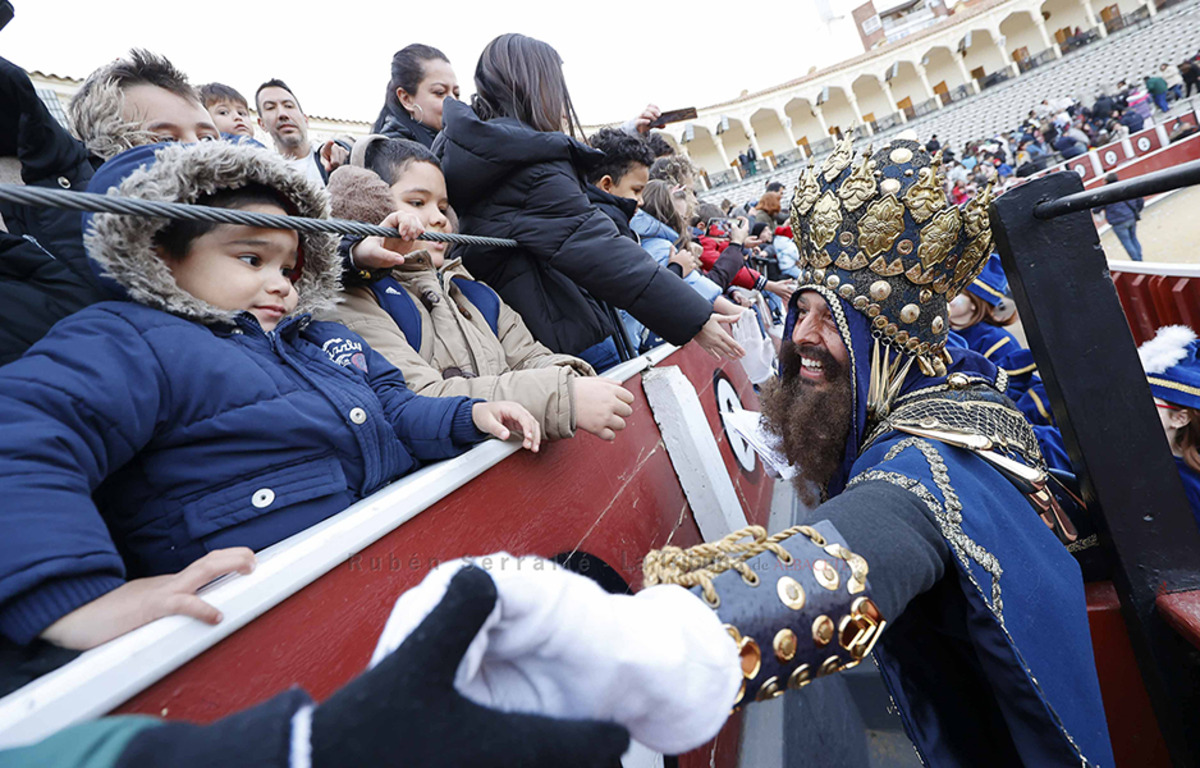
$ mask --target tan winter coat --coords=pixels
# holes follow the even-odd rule
[[[368,286],[354,286],[344,289],[344,301],[335,311],[335,319],[353,330],[401,370],[410,388],[418,394],[437,397],[457,395],[520,402],[539,420],[546,440],[572,437],[576,428],[573,401],[573,380],[576,375],[596,375],[590,365],[575,357],[554,353],[535,340],[518,314],[501,301],[495,335],[483,315],[451,281],[451,277],[471,277],[456,259],[447,263],[439,274],[425,251],[405,255],[405,263],[391,273],[413,298],[422,321],[420,342],[412,346],[391,316],[382,309]]]

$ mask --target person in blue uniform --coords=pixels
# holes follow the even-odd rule
[[[1200,526],[1200,343],[1195,332],[1187,326],[1177,325],[1160,328],[1153,339],[1143,344],[1138,350],[1154,397],[1156,406],[1194,516]]]
[[[937,164],[916,142],[898,139],[858,161],[848,139],[818,168],[808,168],[797,186],[791,218],[801,257],[799,286],[791,300],[780,353],[780,379],[763,388],[763,416],[797,474],[796,491],[813,502],[812,522],[771,535],[754,528],[688,550],[665,548],[646,557],[645,582],[687,585],[712,606],[742,653],[744,683],[738,706],[811,686],[873,654],[908,734],[925,765],[1112,765],[1113,759],[1092,653],[1080,568],[1066,547],[1058,509],[1040,517],[1014,479],[1018,474],[1045,483],[1046,464],[1031,426],[1006,395],[1007,376],[982,354],[948,345],[949,301],[984,271],[991,249],[988,190],[960,209],[948,204]]]
[[[1006,327],[1016,323],[1018,317],[998,255],[993,253],[982,271],[950,305],[950,324],[953,332],[961,337],[969,347],[1006,371],[1009,377],[1008,393],[1033,425],[1055,425],[1048,398],[1031,354]]]

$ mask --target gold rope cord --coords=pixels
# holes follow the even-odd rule
[[[649,552],[645,557],[643,565],[644,585],[675,584],[686,588],[700,586],[706,601],[715,608],[721,603],[712,582],[717,575],[731,569],[737,571],[750,586],[758,584],[758,575],[745,563],[765,551],[773,552],[785,565],[792,563],[792,556],[779,543],[800,532],[819,546],[825,547],[827,542],[819,532],[807,525],[798,525],[783,530],[769,537],[762,526],[750,526],[731,533],[716,542],[707,542],[687,548],[667,547]]]

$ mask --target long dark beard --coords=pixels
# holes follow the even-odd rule
[[[767,429],[781,438],[783,454],[798,471],[792,482],[801,500],[811,507],[820,501],[813,487],[823,492],[842,462],[853,416],[849,371],[822,348],[810,346],[797,347],[791,340],[782,342],[780,355],[781,377],[765,384],[761,400]],[[822,362],[828,383],[821,386],[811,384],[800,375],[800,355]]]

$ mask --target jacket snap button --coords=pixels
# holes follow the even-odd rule
[[[265,508],[271,505],[275,499],[275,495],[274,491],[268,488],[264,488],[256,491],[253,495],[251,501],[253,506],[260,509]]]
[[[366,412],[361,408],[355,407],[349,413],[349,419],[355,424],[363,424],[367,418]]]
[[[57,178],[57,182],[61,188],[67,189],[71,187],[71,183],[69,179],[65,176],[61,176]]]

